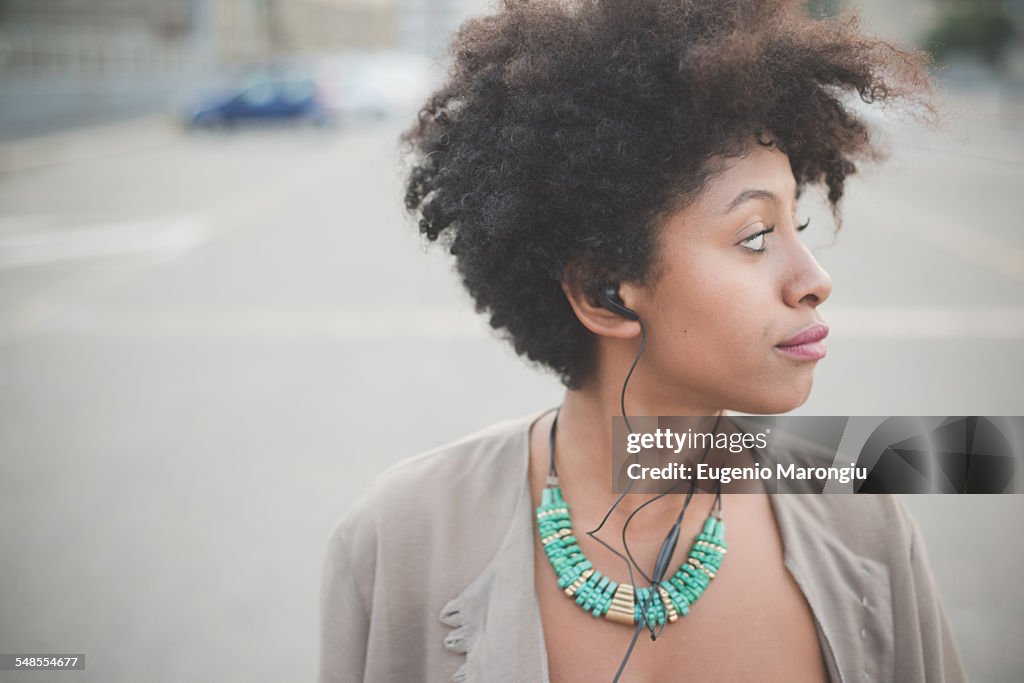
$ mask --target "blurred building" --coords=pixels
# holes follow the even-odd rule
[[[398,49],[428,53],[438,51],[465,16],[487,8],[480,0],[0,0],[0,72],[26,74],[62,72],[100,74],[145,71],[180,71],[193,66],[237,62],[283,53],[359,49]]]
[[[1,0],[0,5],[0,67],[4,72],[19,75],[42,75],[58,72],[86,74],[157,67],[172,68],[188,57],[192,16],[188,2],[134,2],[128,0]]]
[[[401,51],[437,56],[463,18],[487,10],[486,0],[0,0],[0,140],[142,115],[160,110],[178,93],[189,91],[230,74],[234,66],[266,61],[281,56],[352,52]]]

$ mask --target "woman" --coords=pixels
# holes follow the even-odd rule
[[[965,678],[916,525],[892,497],[692,493],[678,528],[678,545],[666,544],[666,532],[679,518],[682,496],[632,495],[620,506],[609,484],[613,415],[775,414],[792,410],[807,400],[827,329],[820,308],[833,284],[801,241],[797,202],[803,188],[823,184],[836,219],[846,177],[877,153],[866,125],[850,108],[851,95],[867,103],[915,99],[928,92],[923,56],[859,35],[855,19],[810,19],[793,3],[731,0],[507,1],[499,13],[464,24],[452,42],[453,70],[404,137],[415,153],[405,201],[427,238],[447,244],[469,293],[522,355],[558,374],[567,389],[561,406],[505,422],[390,468],[341,520],[330,540],[323,578],[321,681],[670,681],[959,681]],[[681,567],[672,578],[646,583],[622,560],[621,530],[638,503],[651,502],[630,521],[628,540],[636,571]],[[729,522],[728,544],[715,520],[719,507]]]

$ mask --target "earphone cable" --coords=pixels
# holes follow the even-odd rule
[[[630,553],[626,539],[626,530],[630,521],[642,508],[674,490],[679,482],[666,491],[637,507],[629,516],[623,526],[622,537],[625,554],[618,551],[596,535],[603,527],[612,513],[631,490],[636,480],[631,480],[624,491],[607,511],[597,527],[585,533],[625,562],[634,595],[638,594],[637,583],[633,571],[633,565],[652,586],[646,602],[641,606],[640,617],[628,648],[612,682],[618,682],[632,654],[640,632],[647,625],[654,641],[660,633],[660,629],[649,623],[647,609],[653,596],[653,590],[656,582],[660,582],[662,576],[648,577]],[[675,524],[663,543],[654,574],[664,573],[678,537],[678,530],[695,489],[695,481],[691,481],[691,488],[686,497]],[[635,358],[624,380],[620,394],[620,409],[628,434],[633,433],[625,407],[625,395],[629,380],[637,366],[647,342],[648,335],[643,321],[637,318],[641,328],[642,339]],[[556,429],[561,406],[556,409],[549,436],[549,446],[550,460],[547,486],[557,486],[557,471],[554,458]],[[719,485],[713,505],[721,510],[721,491]],[[713,428],[716,434],[721,414],[718,414]],[[709,446],[701,457],[701,463],[707,455]],[[634,454],[634,463],[639,463],[638,454]],[[663,562],[661,557],[667,553],[668,557]]]

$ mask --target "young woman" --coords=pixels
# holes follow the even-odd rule
[[[679,527],[679,543],[664,553],[666,531],[677,522],[683,496],[630,495],[618,506],[609,481],[614,415],[720,416],[727,410],[769,415],[793,410],[807,399],[828,330],[820,308],[833,284],[801,240],[797,199],[807,186],[824,185],[836,219],[846,177],[877,153],[868,128],[849,104],[915,100],[928,91],[923,57],[861,35],[854,18],[812,19],[796,3],[732,0],[509,0],[497,14],[466,23],[454,38],[450,79],[430,99],[405,137],[415,154],[405,200],[427,238],[446,243],[477,306],[525,357],[557,373],[567,388],[562,405],[501,423],[390,468],[342,518],[330,540],[323,578],[320,681],[854,681],[962,681],[964,675],[917,527],[896,499],[889,497],[693,493]],[[629,524],[628,543],[638,571],[652,572],[660,554],[670,568],[657,586],[630,573],[617,542],[630,512],[650,502]],[[583,532],[603,524],[603,542]],[[718,515],[729,522],[726,543]],[[657,639],[633,637],[645,628]]]

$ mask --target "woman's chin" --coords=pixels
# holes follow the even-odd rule
[[[760,392],[751,392],[732,403],[729,410],[754,415],[767,415],[787,413],[803,405],[809,397],[813,384],[813,376],[809,375],[806,379],[801,379],[792,383]]]

